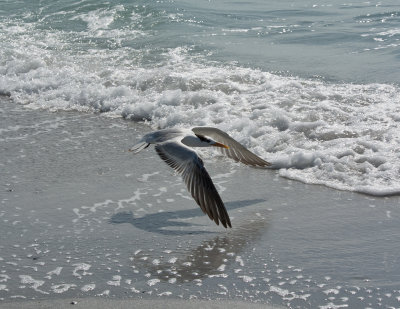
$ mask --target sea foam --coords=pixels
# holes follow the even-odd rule
[[[150,50],[138,50],[126,47],[114,48],[84,48],[74,44],[81,39],[93,36],[108,37],[103,31],[114,30],[111,26],[124,8],[114,7],[108,11],[100,10],[75,17],[87,24],[86,30],[67,35],[60,31],[37,31],[37,25],[5,21],[1,23],[0,39],[5,45],[0,52],[0,93],[9,95],[15,101],[35,109],[91,111],[138,121],[145,121],[154,129],[174,127],[203,126],[214,126],[224,130],[253,151],[272,163],[281,176],[312,184],[321,184],[337,189],[354,191],[380,196],[400,194],[400,181],[398,176],[400,151],[400,112],[397,105],[400,100],[400,90],[398,86],[386,84],[357,84],[326,82],[321,80],[279,75],[257,69],[239,66],[233,63],[219,63],[208,60],[206,56],[197,54],[189,47],[182,47],[166,49],[160,53],[156,64],[148,65],[141,62]],[[132,29],[120,29],[119,39],[126,38]]]

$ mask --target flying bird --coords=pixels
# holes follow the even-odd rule
[[[213,127],[195,127],[190,129],[166,129],[152,132],[144,135],[142,139],[129,150],[133,152],[137,153],[153,144],[158,155],[183,178],[188,190],[203,212],[209,216],[218,226],[220,221],[224,227],[232,227],[229,216],[222,200],[211,178],[205,168],[202,160],[191,147],[217,147],[227,156],[238,162],[257,167],[267,167],[271,165],[270,163],[257,156],[231,137],[225,132]]]

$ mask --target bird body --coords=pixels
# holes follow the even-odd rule
[[[129,150],[136,153],[147,147],[151,144],[155,144],[155,149],[160,158],[181,175],[189,191],[194,199],[200,207],[218,226],[220,221],[224,227],[231,226],[230,218],[222,201],[201,159],[191,147],[219,147],[225,155],[235,160],[252,166],[266,167],[272,165],[251,152],[224,132],[218,129],[210,127],[197,127],[190,129],[166,129],[152,132],[147,134],[135,145]]]

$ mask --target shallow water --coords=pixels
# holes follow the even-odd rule
[[[0,195],[0,299],[4,302],[37,299],[88,297],[94,296],[139,298],[228,299],[275,304],[295,308],[378,308],[397,307],[400,300],[398,258],[399,197],[377,198],[286,180],[273,170],[253,169],[232,163],[217,155],[215,159],[208,151],[202,154],[207,168],[219,190],[231,217],[233,228],[228,230],[216,225],[205,216],[189,196],[182,182],[157,156],[151,148],[135,156],[126,150],[149,128],[129,121],[73,112],[58,112],[56,122],[53,113],[42,111],[28,111],[9,101],[5,101],[0,120],[10,130],[1,132],[1,141],[6,147],[1,148],[1,157],[8,159],[0,165],[3,174]]]

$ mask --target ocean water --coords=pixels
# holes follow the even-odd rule
[[[376,1],[317,0],[313,1],[113,1],[101,2],[92,0],[46,1],[3,1],[0,8],[0,93],[29,108],[56,111],[75,110],[125,118],[137,122],[144,122],[153,128],[181,127],[207,125],[221,128],[273,164],[281,176],[313,184],[321,184],[333,188],[382,196],[400,194],[400,159],[400,5],[396,0]]]

